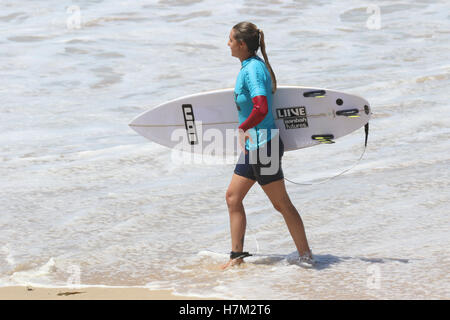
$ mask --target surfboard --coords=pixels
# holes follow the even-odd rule
[[[137,116],[129,125],[135,131],[146,138],[152,141],[167,147],[195,153],[206,153],[211,155],[236,154],[241,152],[237,140],[237,129],[239,125],[237,107],[234,100],[234,89],[229,88],[184,96],[161,104]],[[349,134],[367,124],[371,115],[370,103],[365,99],[359,96],[330,89],[295,86],[279,86],[273,97],[272,113],[281,138],[287,151],[309,147],[325,143],[334,143],[336,139]]]

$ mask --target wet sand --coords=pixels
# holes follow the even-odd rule
[[[165,290],[151,290],[144,288],[121,288],[123,287],[113,288],[89,287],[76,289],[60,288],[41,288],[21,286],[14,286],[10,287],[0,287],[0,300],[201,300],[202,298],[175,295],[169,291]]]

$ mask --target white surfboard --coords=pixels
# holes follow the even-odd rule
[[[135,131],[150,140],[168,147],[196,153],[207,153],[212,155],[231,154],[237,154],[241,152],[237,142],[238,114],[234,100],[234,92],[232,88],[200,93],[179,98],[159,105],[154,108],[139,115],[129,125]],[[323,143],[332,143],[337,139],[350,133],[364,126],[370,120],[371,110],[368,101],[358,96],[328,89],[293,86],[280,86],[274,95],[272,109],[274,118],[286,151],[308,147]]]

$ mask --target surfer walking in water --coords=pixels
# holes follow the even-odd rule
[[[231,50],[231,55],[239,59],[242,66],[237,78],[235,89],[235,100],[239,118],[239,141],[242,151],[226,193],[226,201],[229,213],[232,248],[230,260],[221,268],[225,269],[230,266],[241,264],[246,256],[250,256],[249,252],[243,252],[246,223],[246,216],[242,200],[257,181],[270,200],[274,208],[282,214],[299,254],[299,265],[306,267],[313,267],[312,253],[309,246],[301,217],[287,194],[281,162],[284,151],[283,143],[278,134],[272,114],[272,96],[277,87],[275,75],[269,63],[265,49],[264,32],[251,22],[242,22],[235,25],[230,32],[228,44]],[[264,60],[256,54],[260,47]]]

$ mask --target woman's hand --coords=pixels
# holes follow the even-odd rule
[[[253,142],[249,130],[245,131],[241,129],[239,129],[238,137],[240,148],[246,155],[248,152],[245,147],[246,143],[247,140],[249,139],[252,144]]]

